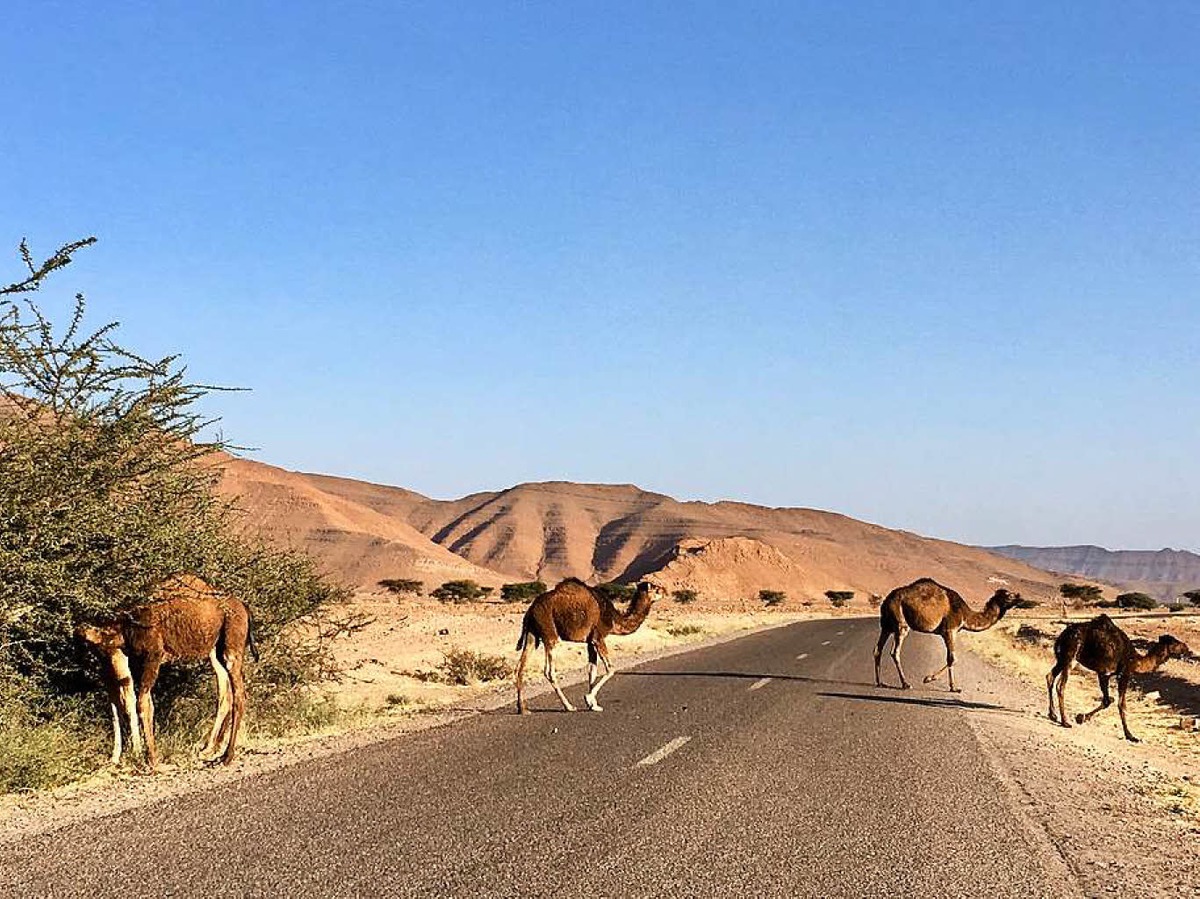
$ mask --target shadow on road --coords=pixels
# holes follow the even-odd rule
[[[653,671],[629,670],[620,672],[620,677],[676,677],[699,678],[743,679],[756,681],[765,678],[781,681],[788,681],[827,685],[857,687],[871,687],[871,683],[866,682],[826,679],[792,674],[731,672],[725,671]]]
[[[893,703],[938,708],[996,711],[1014,714],[1023,714],[1017,710],[989,703],[969,701],[949,696],[933,697],[922,697],[903,695],[891,695],[823,692],[818,694],[823,697],[855,700],[859,701]]]

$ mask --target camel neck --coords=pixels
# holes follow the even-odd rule
[[[612,633],[619,635],[624,635],[632,633],[640,626],[648,615],[653,601],[643,594],[638,594],[632,602],[626,613],[622,614],[614,610],[613,628]]]
[[[995,625],[1003,615],[1000,604],[990,601],[981,611],[969,610],[964,618],[963,629],[970,631],[980,631],[988,629]]]
[[[1139,655],[1134,650],[1134,655],[1129,667],[1132,673],[1147,673],[1155,670],[1167,660],[1167,653],[1160,645],[1154,645],[1145,655]]]

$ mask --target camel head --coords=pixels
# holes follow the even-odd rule
[[[104,623],[81,624],[75,628],[74,635],[78,643],[103,657],[109,657],[113,652],[125,650],[125,638],[122,628],[115,622]]]
[[[1159,651],[1164,653],[1166,658],[1180,658],[1187,659],[1192,656],[1191,650],[1186,644],[1172,636],[1163,634],[1159,639],[1158,644]]]
[[[999,588],[989,600],[989,604],[995,604],[998,608],[1001,616],[1009,610],[1019,605],[1022,601],[1022,596],[1018,593],[1014,593],[1004,588]]]

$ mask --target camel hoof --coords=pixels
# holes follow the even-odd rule
[[[525,707],[518,707],[517,712],[518,715],[529,715],[531,714],[529,709]]]
[[[924,677],[923,681],[924,684],[928,684],[936,680],[936,676],[932,675]]]
[[[1087,719],[1083,713],[1077,713],[1075,716],[1075,722],[1081,725],[1085,723]]]
[[[592,712],[602,712],[604,708],[597,704],[589,707]]]
[[[574,712],[578,709],[573,705],[567,703],[564,707],[564,711],[569,712]]]
[[[961,688],[957,688],[951,687],[950,689],[949,687],[949,692],[954,694],[958,694],[962,693],[962,689]]]
[[[905,682],[900,685],[900,689],[905,690],[911,690],[912,688],[911,684]]]
[[[1140,743],[1141,739],[1134,736],[1132,734],[1126,733],[1124,738],[1128,741],[1132,743]]]

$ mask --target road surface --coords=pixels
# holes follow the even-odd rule
[[[544,896],[1035,897],[1079,894],[1060,863],[1021,815],[967,723],[970,715],[991,714],[977,689],[952,698],[943,686],[906,692],[875,689],[870,665],[876,622],[846,619],[795,624],[622,671],[601,693],[604,713],[561,713],[552,694],[533,699],[534,715],[519,718],[508,708],[350,753],[299,764],[210,791],[60,830],[0,848],[0,894],[24,896]],[[910,679],[939,666],[941,641],[915,636],[904,647]]]

